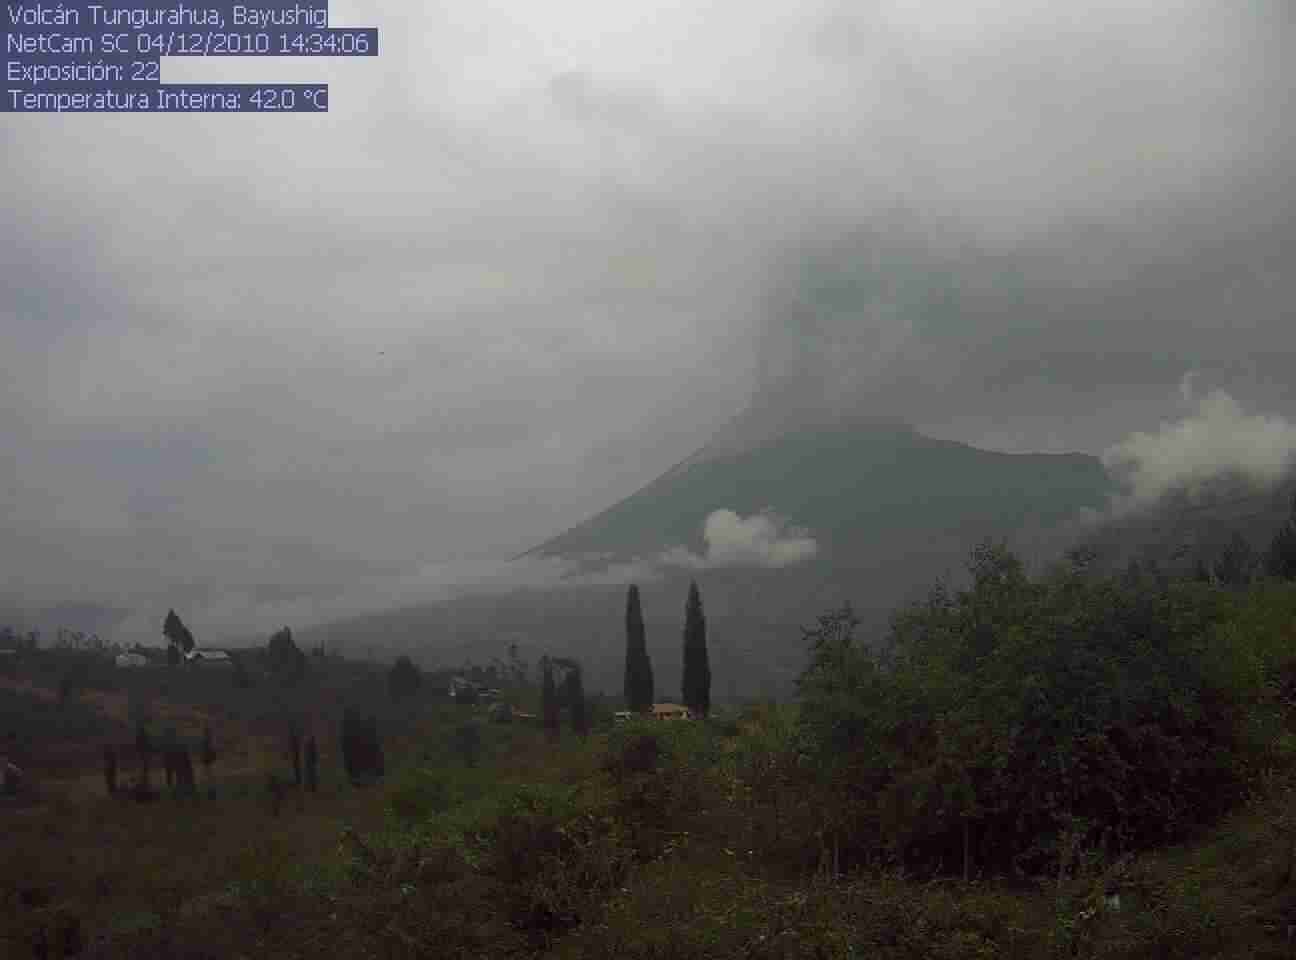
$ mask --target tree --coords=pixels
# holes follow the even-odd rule
[[[137,794],[141,796],[147,795],[150,791],[150,762],[153,749],[153,745],[144,722],[140,721],[137,727],[135,742],[140,762],[139,777],[136,787]]]
[[[169,642],[171,646],[177,648],[177,653],[189,654],[195,648],[195,641],[191,632],[172,608],[164,619],[163,635]]]
[[[588,707],[583,689],[582,672],[578,664],[573,668],[568,670],[564,683],[565,699],[569,708],[573,732],[581,737],[587,736],[590,728]]]
[[[179,666],[181,661],[181,655],[178,647],[174,644],[169,644],[167,648],[167,660],[168,666],[173,668]]]
[[[385,774],[385,762],[377,731],[376,716],[365,714],[353,707],[347,707],[343,713],[341,742],[344,766],[349,778],[354,785],[363,785],[380,779]]]
[[[1229,542],[1221,552],[1215,565],[1214,572],[1220,583],[1228,587],[1240,587],[1250,583],[1254,576],[1257,566],[1257,558],[1255,552],[1246,539],[1239,532],[1235,532]]]
[[[1274,536],[1265,559],[1267,571],[1271,576],[1286,580],[1296,580],[1296,498],[1294,498],[1291,513],[1288,519]]]
[[[307,789],[312,792],[318,790],[318,750],[315,738],[313,734],[306,740],[305,753],[305,779]]]
[[[307,658],[295,643],[290,628],[285,626],[270,637],[267,646],[267,657],[271,673],[283,684],[294,684],[300,681],[304,675],[307,667]]]
[[[252,686],[252,680],[248,670],[241,656],[231,656],[233,667],[233,672],[232,679],[234,687],[238,689],[246,689]]]
[[[209,725],[205,725],[204,732],[199,754],[200,760],[203,765],[205,778],[210,780],[210,769],[216,757],[211,730]]]
[[[79,695],[89,682],[89,671],[87,663],[78,657],[73,663],[66,667],[61,674],[59,685],[59,703],[61,707],[65,707],[69,701]]]
[[[541,704],[542,722],[548,738],[552,741],[557,740],[559,735],[560,711],[560,705],[557,696],[553,674],[553,665],[547,656],[541,661],[542,675],[542,693]]]
[[[711,673],[706,642],[706,621],[697,584],[692,582],[686,604],[683,643],[683,670],[682,693],[685,705],[693,712],[704,717],[709,714],[710,702]]]
[[[458,726],[454,732],[454,747],[466,766],[474,767],[481,753],[481,736],[477,725],[469,722]]]
[[[402,700],[417,693],[422,683],[422,676],[418,667],[405,655],[396,660],[388,675],[389,692],[393,700]]]
[[[293,769],[294,785],[300,787],[302,783],[302,747],[300,734],[295,723],[290,726],[289,733],[289,747],[290,761]]]
[[[632,584],[628,589],[626,615],[626,634],[627,638],[624,685],[624,694],[628,709],[634,712],[647,713],[654,701],[654,687],[651,663],[646,650],[645,628],[641,607],[639,588]]]
[[[104,747],[104,778],[106,790],[109,795],[114,795],[117,790],[117,762],[115,749],[109,745]]]
[[[525,660],[520,656],[518,644],[512,641],[508,648],[508,665],[512,683],[517,686],[524,686],[527,681],[529,666]]]

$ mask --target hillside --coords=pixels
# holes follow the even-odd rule
[[[1071,538],[1070,526],[1081,511],[1105,506],[1112,484],[1100,461],[1087,455],[1011,455],[935,439],[895,422],[857,419],[822,425],[750,412],[730,423],[711,443],[640,490],[588,520],[529,551],[524,558],[562,558],[574,573],[597,572],[612,563],[632,561],[653,569],[642,584],[649,642],[662,690],[673,690],[678,682],[679,632],[687,581],[697,578],[706,604],[719,692],[737,695],[785,692],[804,659],[798,628],[830,606],[853,602],[870,628],[880,628],[893,608],[940,577],[958,575],[969,547],[985,537],[1005,537],[1031,557],[1051,556]],[[499,657],[513,640],[533,651],[577,656],[586,661],[594,689],[620,690],[623,583],[602,586],[565,585],[486,596],[464,596],[443,605],[408,608],[307,630],[306,640],[360,653],[412,652],[428,663]],[[709,514],[725,508],[744,518],[768,510],[816,541],[817,551],[808,561],[778,569],[709,559],[701,570],[661,563],[662,552],[681,546],[700,559],[708,555],[703,530]]]
[[[1219,478],[1210,488],[1190,497],[1180,494],[1131,512],[1118,514],[1084,538],[1107,569],[1120,569],[1134,559],[1142,563],[1152,561],[1164,569],[1184,574],[1192,567],[1197,557],[1215,558],[1235,533],[1241,534],[1258,554],[1266,551],[1276,531],[1289,519],[1296,494],[1296,476],[1291,475],[1270,489],[1259,489],[1236,478]]]

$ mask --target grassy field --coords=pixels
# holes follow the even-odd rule
[[[7,957],[528,957],[585,958],[858,957],[1288,957],[1293,953],[1288,917],[1296,917],[1296,883],[1290,882],[1293,793],[1290,777],[1273,775],[1244,808],[1191,843],[1105,864],[1080,862],[1065,876],[1013,881],[910,878],[892,864],[878,863],[840,879],[818,870],[806,811],[795,796],[758,795],[748,782],[752,749],[780,711],[761,706],[696,724],[600,730],[583,742],[565,733],[556,744],[531,725],[486,723],[483,708],[456,707],[427,696],[399,708],[387,705],[382,676],[357,665],[325,664],[297,691],[235,690],[227,678],[168,672],[103,676],[59,707],[55,664],[48,660],[3,677],[4,716],[34,780],[26,796],[4,801],[5,841],[0,863],[0,953]],[[151,804],[106,794],[100,770],[101,746],[130,739],[130,704],[146,694],[152,726],[174,726],[186,738],[211,725],[219,754],[196,799],[165,795]],[[382,785],[355,789],[342,774],[335,733],[342,703],[363,702],[380,711],[388,773]],[[267,773],[290,774],[284,724],[293,717],[315,733],[322,749],[318,792],[292,791],[276,816],[266,786]],[[633,763],[633,745],[653,733],[661,754],[647,767]],[[1119,892],[1119,911],[1104,897]]]

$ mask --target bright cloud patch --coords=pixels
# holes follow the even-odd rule
[[[1220,474],[1239,474],[1259,486],[1269,486],[1277,482],[1296,457],[1296,426],[1282,417],[1246,414],[1234,398],[1220,389],[1201,397],[1195,413],[1176,422],[1165,423],[1154,433],[1137,432],[1107,450],[1102,457],[1107,466],[1126,480],[1135,503],[1149,503],[1176,489],[1191,492]],[[1190,396],[1191,387],[1186,381],[1184,391]]]
[[[709,514],[705,522],[703,533],[706,544],[706,556],[700,557],[683,548],[677,547],[665,552],[661,557],[663,564],[697,569],[726,567],[750,567],[781,568],[795,565],[812,557],[817,551],[817,542],[804,531],[789,527],[783,520],[769,513],[756,514],[744,518],[732,510],[720,509]]]

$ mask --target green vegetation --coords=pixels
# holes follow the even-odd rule
[[[168,662],[174,665],[179,663],[182,654],[189,654],[196,646],[195,640],[191,632],[172,608],[168,613],[164,621],[162,634],[168,641]]]
[[[297,647],[289,627],[284,627],[269,638],[266,653],[266,662],[271,674],[281,685],[294,685],[300,683],[305,675],[307,668],[307,656]]]
[[[30,664],[57,723],[111,692],[123,705],[112,737],[124,745],[138,724],[149,752],[164,743],[221,745],[219,780],[208,771],[201,798],[161,797],[144,807],[100,788],[98,744],[84,758],[90,789],[52,783],[0,854],[1,954],[22,957],[44,942],[52,955],[92,941],[99,956],[235,956],[659,958],[1019,958],[1288,957],[1288,921],[1296,890],[1296,583],[1254,577],[1234,585],[1174,578],[1136,566],[1113,576],[1082,551],[1036,578],[1004,547],[987,543],[973,553],[965,589],[941,588],[896,613],[883,636],[865,637],[850,607],[826,612],[804,634],[807,659],[796,702],[716,706],[704,721],[612,723],[606,704],[588,701],[589,736],[555,740],[545,730],[556,711],[586,703],[578,663],[548,656],[531,685],[519,670],[496,671],[511,702],[542,713],[546,722],[487,723],[488,707],[456,704],[431,683],[393,703],[387,671],[325,658],[295,685],[235,689],[198,671],[113,676],[140,689],[131,702],[91,668],[81,699],[57,708],[58,662]],[[338,729],[341,750],[322,755],[307,736],[302,786],[292,785],[282,731]]]
[[[711,673],[706,642],[706,621],[698,588],[696,582],[691,582],[686,604],[683,640],[683,667],[682,694],[685,705],[698,716],[705,717],[710,713],[710,701]]]
[[[560,708],[553,673],[553,666],[549,658],[544,658],[541,663],[542,680],[541,693],[541,720],[547,736],[551,741],[556,741],[560,733]]]
[[[406,655],[398,658],[391,668],[388,677],[388,685],[393,700],[399,700],[411,697],[417,694],[422,683],[422,676],[417,666]]]
[[[646,646],[645,628],[638,585],[628,587],[625,620],[626,646],[624,696],[629,710],[640,713],[650,710],[655,698],[652,667]]]
[[[352,784],[361,785],[381,779],[385,773],[385,759],[378,733],[377,720],[375,713],[366,713],[354,707],[347,707],[343,713],[341,729],[341,750],[347,775]]]

